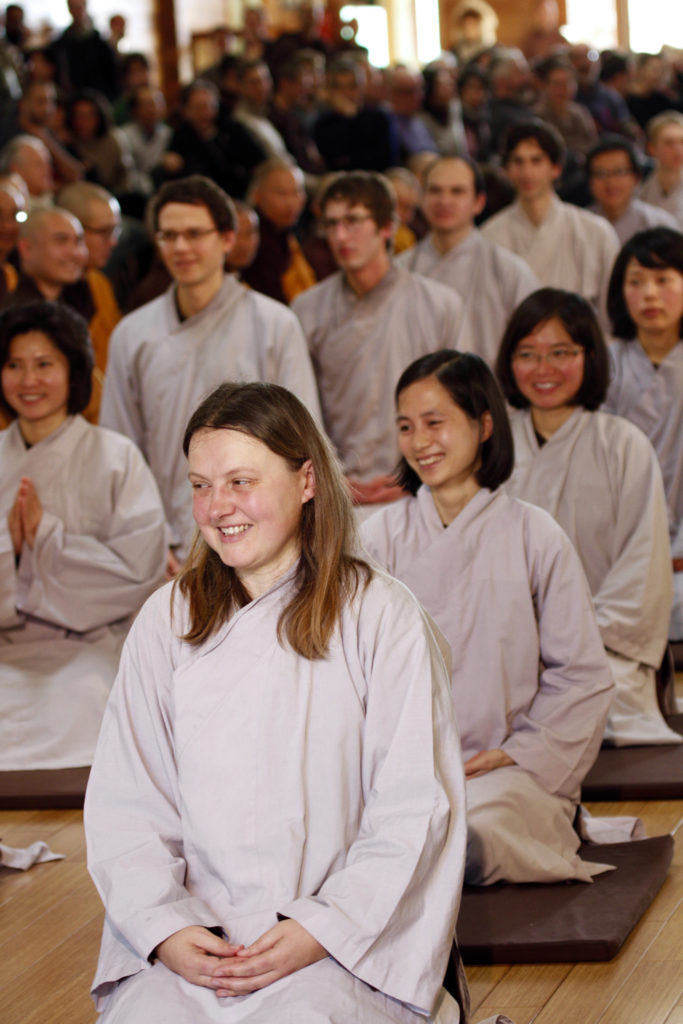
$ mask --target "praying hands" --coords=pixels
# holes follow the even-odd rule
[[[7,518],[15,555],[19,557],[24,540],[31,549],[34,545],[37,532],[43,513],[43,508],[32,480],[28,477],[22,477],[14,502]]]

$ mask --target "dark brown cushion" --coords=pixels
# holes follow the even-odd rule
[[[683,799],[683,744],[628,747],[602,747],[597,759],[584,780],[582,788],[582,799],[608,801],[650,799]],[[668,716],[667,724],[683,736],[683,714]]]
[[[28,809],[79,808],[83,806],[85,792],[90,770],[89,766],[63,769],[0,772],[0,809]]]
[[[618,869],[596,876],[592,883],[570,882],[551,884],[497,884],[481,887],[465,885],[457,927],[458,944],[465,964],[572,962],[609,960],[613,958],[662,885],[673,856],[673,837],[666,835],[643,840],[616,844],[582,845],[579,852],[584,860],[613,864]]]

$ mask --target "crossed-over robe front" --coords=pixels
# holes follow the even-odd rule
[[[445,529],[428,487],[422,486],[415,497],[405,498],[365,521],[360,536],[369,554],[413,591],[449,641],[452,655],[452,694],[465,760],[484,750],[503,749],[519,767],[504,767],[467,780],[469,838],[466,879],[474,882],[588,880],[596,868],[577,857],[579,839],[572,827],[582,779],[594,761],[601,742],[613,685],[583,570],[569,539],[545,511],[483,487]]]
[[[162,588],[148,601],[130,632],[103,725],[86,799],[85,822],[90,870],[106,907],[103,941],[93,992],[106,1024],[274,1022],[412,1024],[424,1019],[457,1024],[460,1011],[442,988],[459,903],[465,852],[465,795],[460,749],[450,696],[446,646],[406,587],[379,573],[346,605],[326,658],[308,661],[277,640],[277,621],[294,588],[289,573],[271,589],[241,609],[197,648],[178,639],[187,627],[187,608],[178,591],[171,619],[170,589]],[[279,918],[298,920],[329,952],[329,956],[250,995],[218,999],[212,990],[192,985],[148,957],[160,942],[186,925],[220,926],[233,942],[250,944]]]
[[[665,210],[675,218],[679,230],[683,230],[683,177],[675,187],[667,192],[661,186],[657,173],[653,172],[641,186],[639,194],[641,199]]]
[[[417,358],[442,348],[460,348],[469,334],[462,300],[452,289],[413,273],[393,263],[383,279],[368,293],[358,297],[339,271],[294,299],[291,307],[300,320],[308,345],[319,390],[324,426],[348,475],[363,482],[392,472],[398,460],[395,424],[394,389],[403,370]]]
[[[265,381],[285,386],[301,399],[315,417],[320,418],[317,390],[304,340],[297,318],[285,306],[244,287],[228,274],[220,290],[202,311],[182,321],[179,316],[173,284],[163,295],[125,317],[112,334],[99,423],[123,433],[136,443],[149,463],[160,490],[170,531],[170,543],[182,558],[187,552],[194,533],[186,462],[182,453],[182,439],[188,420],[202,399],[223,381]]]
[[[479,230],[473,229],[463,241],[445,254],[440,253],[429,235],[398,258],[398,263],[410,270],[452,287],[463,300],[470,333],[458,347],[463,351],[471,351],[482,357],[490,366],[494,365],[507,322],[518,305],[531,293],[541,286],[534,272],[524,259],[483,237]]]
[[[0,702],[0,771],[78,767],[91,764],[102,715],[116,674],[120,652],[131,618],[163,577],[165,564],[164,515],[158,490],[142,455],[128,439],[71,416],[54,433],[27,449],[16,421],[0,434]],[[7,520],[23,475],[32,479],[44,510],[32,550],[24,541],[17,564]]]
[[[603,326],[607,328],[606,297],[612,268],[620,248],[619,240],[613,228],[605,219],[553,196],[548,213],[538,226],[529,219],[518,200],[485,222],[481,230],[485,238],[506,248],[525,259],[538,278],[541,286],[560,288],[576,292],[591,302]]]
[[[683,340],[679,342],[658,366],[653,365],[639,340],[615,340],[609,347],[611,367],[611,380],[603,410],[629,419],[647,435],[655,449],[662,473],[668,508],[671,554],[674,559],[683,559]],[[675,640],[683,640],[683,573],[678,572],[674,574],[674,597],[669,636]]]
[[[589,210],[604,218],[610,222],[616,233],[622,246],[636,233],[653,227],[666,227],[676,230],[681,230],[675,218],[667,210],[638,198],[634,197],[620,216],[615,220],[610,220],[600,203],[592,203]]]
[[[661,472],[652,446],[642,431],[621,417],[577,408],[553,436],[540,446],[529,410],[513,411],[511,419],[515,451],[515,469],[505,488],[510,494],[546,509],[562,526],[578,552],[589,583],[601,636],[615,677],[616,688],[604,737],[617,745],[680,742],[680,737],[666,726],[656,703],[654,674],[665,652],[672,597],[672,574],[666,504]]]

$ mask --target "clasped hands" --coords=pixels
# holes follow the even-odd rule
[[[11,509],[8,514],[8,525],[15,555],[19,557],[24,540],[32,550],[43,513],[43,508],[32,480],[28,477],[22,477]]]
[[[194,984],[213,989],[219,997],[244,995],[265,987],[271,983],[327,956],[327,952],[305,928],[291,918],[276,924],[248,947],[233,944],[200,926],[190,926],[177,931],[157,946],[156,955],[165,966]]]
[[[516,762],[505,752],[499,748],[481,751],[474,755],[464,762],[465,778],[474,778],[487,773],[498,768],[516,764]]]

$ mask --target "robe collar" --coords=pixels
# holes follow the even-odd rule
[[[176,301],[176,286],[175,282],[171,284],[164,294],[164,302],[169,332],[173,334],[186,329],[192,329],[214,315],[219,309],[224,316],[242,298],[247,294],[247,289],[231,274],[226,273],[221,286],[216,294],[202,310],[182,320],[179,316]]]
[[[425,522],[432,531],[437,532],[441,535],[457,533],[467,528],[500,494],[499,490],[493,491],[487,488],[483,487],[474,495],[450,524],[445,529],[440,519],[430,488],[426,485],[422,485],[419,489],[416,496],[419,511]]]

